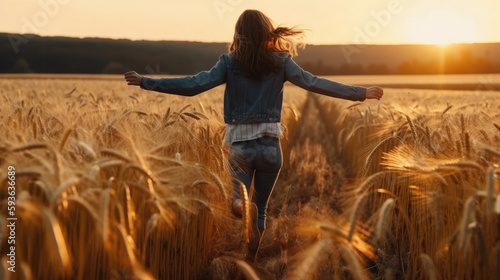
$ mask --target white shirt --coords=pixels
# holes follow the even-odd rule
[[[283,138],[283,134],[284,128],[281,123],[273,122],[263,123],[239,124],[226,124],[226,132],[224,141],[224,145],[230,145],[235,142],[245,141],[257,139],[263,136],[271,136],[279,138]]]

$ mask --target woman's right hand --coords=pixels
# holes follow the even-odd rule
[[[371,86],[373,87],[368,87],[366,90],[366,99],[375,99],[380,100],[381,97],[382,99],[383,93],[383,89],[377,86]]]

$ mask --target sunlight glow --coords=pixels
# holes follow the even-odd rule
[[[450,10],[432,10],[422,15],[407,18],[407,22],[408,40],[413,43],[433,44],[444,45],[454,43],[468,43],[477,41],[478,37],[476,21],[474,17],[469,16]]]
[[[140,40],[173,40],[229,43],[232,39],[236,20],[245,9],[257,9],[263,11],[277,24],[288,26],[297,26],[306,30],[305,44],[354,44],[362,42],[373,44],[445,44],[463,42],[500,42],[500,17],[496,16],[500,8],[500,1],[496,0],[412,0],[355,0],[343,1],[317,0],[311,6],[310,1],[296,0],[277,0],[273,1],[261,0],[223,0],[201,1],[186,1],[174,0],[164,1],[158,0],[148,1],[147,5],[139,1],[109,1],[89,0],[85,1],[53,0],[0,0],[0,32],[15,33],[32,33],[44,36],[93,37]],[[366,33],[361,41],[359,29]],[[166,17],[165,11],[173,11]]]

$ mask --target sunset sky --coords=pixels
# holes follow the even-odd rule
[[[412,43],[443,44],[462,42],[500,42],[500,18],[497,14],[500,9],[500,1],[496,0],[317,0],[310,1],[254,0],[186,0],[181,1],[165,0],[133,1],[123,0],[4,0],[0,1],[0,32],[23,33],[34,33],[46,36],[99,37],[157,40],[181,40],[215,42],[231,42],[235,22],[244,9],[259,9],[272,18],[276,24],[295,25],[311,30],[306,33],[306,43],[311,44],[357,43],[392,44]]]

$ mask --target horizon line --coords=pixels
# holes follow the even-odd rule
[[[83,39],[89,39],[118,40],[123,40],[135,42],[185,42],[196,43],[219,44],[230,44],[230,41],[212,41],[190,40],[161,39],[156,40],[148,39],[115,38],[111,37],[86,36],[82,37],[81,36],[59,35],[43,35],[32,33],[15,33],[0,31],[0,34],[15,35],[22,35],[20,36],[32,35],[40,37],[51,38],[55,38],[62,37],[66,38]],[[500,44],[500,41],[477,41],[473,42],[456,42],[444,44],[422,43],[409,42],[395,43],[347,43],[349,42],[341,43],[304,43],[305,46],[309,45],[316,46],[346,45],[355,45],[378,46],[392,46],[405,45],[428,46],[440,46],[445,47],[453,45],[461,45],[484,44]]]

